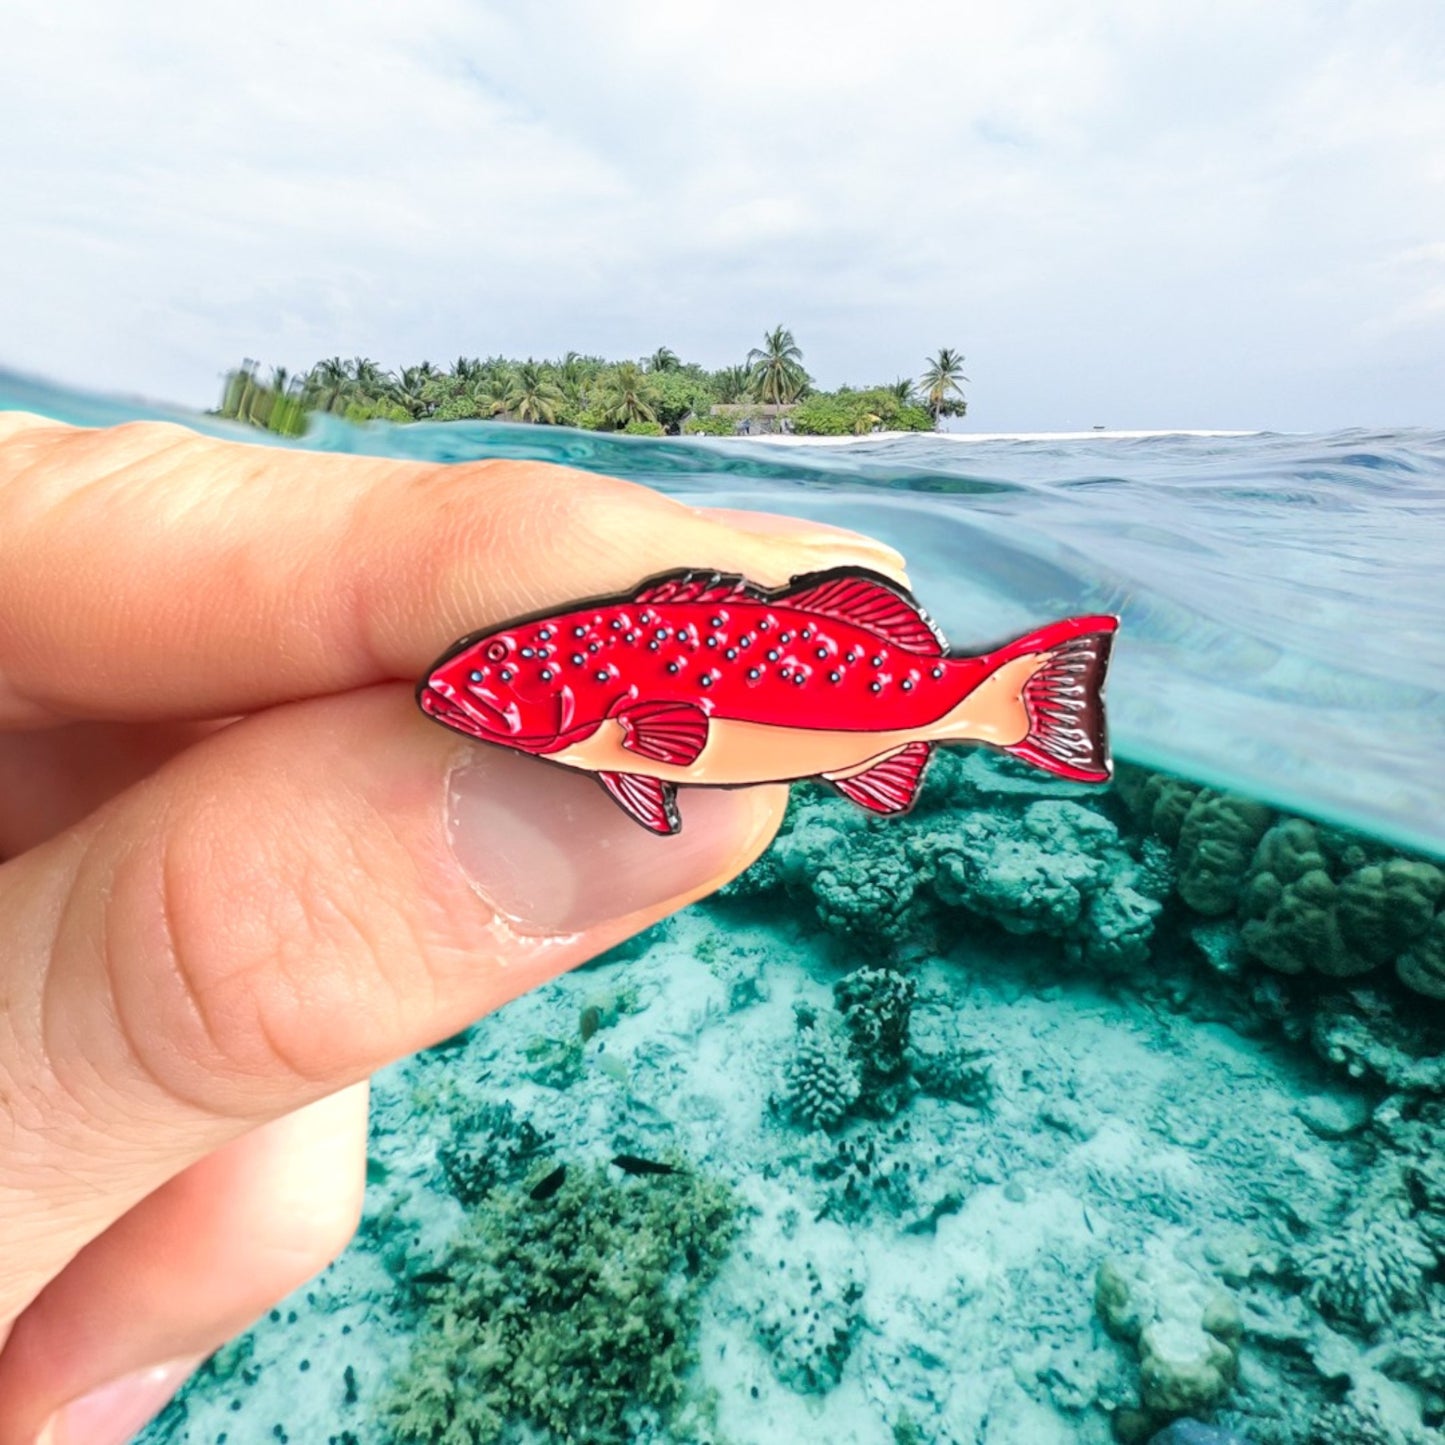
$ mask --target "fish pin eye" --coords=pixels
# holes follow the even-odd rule
[[[500,662],[507,656],[509,649],[507,644],[500,640],[495,640],[488,645],[485,654],[488,660],[494,662]]]

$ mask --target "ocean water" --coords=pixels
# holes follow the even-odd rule
[[[842,446],[634,440],[499,424],[354,428],[328,419],[302,445],[418,458],[533,457],[625,476],[690,500],[799,513],[875,532],[906,554],[915,590],[959,651],[975,650],[1070,612],[1113,611],[1123,618],[1108,697],[1119,779],[1107,789],[1064,785],[982,751],[948,750],[907,819],[874,820],[821,787],[799,786],[778,844],[740,881],[654,930],[376,1078],[367,1209],[357,1241],[339,1262],[212,1361],[143,1437],[147,1445],[521,1441],[1059,1445],[1071,1441],[1210,1445],[1445,1442],[1445,675],[1438,638],[1445,613],[1445,432],[870,439]],[[151,415],[274,445],[222,422],[0,377],[0,402],[94,425]]]

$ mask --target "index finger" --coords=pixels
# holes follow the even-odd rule
[[[561,601],[618,592],[668,567],[708,567],[776,586],[796,573],[849,561],[901,575],[902,559],[891,548],[860,535],[813,527],[770,534],[720,520],[642,486],[544,463],[504,461],[434,464],[302,452],[217,440],[165,423],[135,423],[103,430],[75,428],[18,413],[0,416],[0,728],[99,717],[127,720],[217,717],[419,674],[455,637]]]

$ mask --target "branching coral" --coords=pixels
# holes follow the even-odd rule
[[[560,1439],[610,1444],[632,1438],[625,1413],[640,1406],[667,1423],[689,1406],[687,1374],[692,1365],[702,1290],[718,1270],[735,1234],[735,1204],[724,1185],[689,1172],[616,1182],[603,1170],[571,1167],[560,1191],[542,1203],[512,1189],[492,1191],[458,1237],[444,1266],[451,1282],[428,1311],[408,1364],[380,1406],[390,1438],[406,1445],[476,1445],[501,1440],[514,1424],[525,1422]]]
[[[847,1040],[835,1029],[807,1010],[800,1013],[796,1050],[784,1067],[787,1108],[794,1118],[810,1127],[828,1129],[838,1124],[859,1096],[862,1081],[860,1069]]]
[[[1372,1334],[1389,1322],[1397,1313],[1421,1307],[1425,1301],[1428,1276],[1435,1266],[1435,1255],[1403,1205],[1388,1201],[1355,1215],[1340,1232],[1333,1233],[1300,1258],[1299,1269],[1308,1282],[1304,1294],[1310,1303],[1334,1320]]]

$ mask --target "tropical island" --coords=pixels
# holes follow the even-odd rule
[[[819,436],[862,435],[876,431],[936,431],[942,418],[965,415],[961,353],[945,347],[929,360],[918,381],[904,377],[876,386],[816,390],[792,332],[779,324],[739,364],[713,370],[685,361],[665,345],[646,358],[616,362],[570,351],[559,360],[459,357],[445,370],[425,361],[391,373],[369,358],[328,358],[297,374],[276,366],[267,381],[259,378],[257,361],[249,360],[227,374],[217,414],[286,435],[303,435],[311,413],[330,413],[355,422],[382,420],[398,423],[487,419],[642,435],[744,435],[778,433]]]

